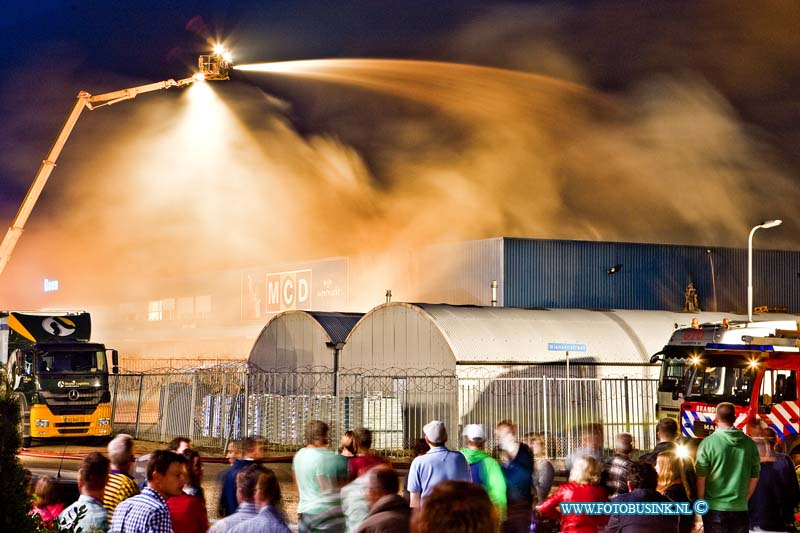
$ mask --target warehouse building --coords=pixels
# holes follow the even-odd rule
[[[443,302],[454,304],[495,305],[512,307],[630,309],[676,311],[684,310],[686,288],[691,282],[697,293],[699,306],[702,310],[746,313],[747,249],[661,244],[506,238],[495,238],[430,246],[414,255],[413,278],[421,289],[418,301]],[[753,250],[754,305],[792,311],[800,310],[800,251]],[[496,280],[497,290],[491,287]]]
[[[278,375],[282,395],[265,394],[264,399],[291,403],[291,412],[321,412],[327,409],[339,413],[344,427],[371,426],[382,449],[404,448],[429,419],[441,419],[452,427],[471,422],[497,420],[498,416],[515,419],[522,428],[544,429],[564,436],[557,445],[570,447],[568,429],[583,421],[627,421],[613,429],[631,431],[644,443],[652,437],[646,424],[654,420],[657,400],[652,380],[658,377],[660,368],[649,365],[650,357],[663,348],[676,325],[686,326],[695,318],[702,322],[747,320],[745,316],[706,312],[691,313],[658,311],[565,309],[533,309],[392,302],[377,306],[364,315],[352,314],[289,312],[276,316],[267,324],[252,351],[250,363],[260,369],[280,373],[288,368],[315,367],[311,373]],[[251,388],[274,393],[275,374],[258,375]],[[264,407],[262,411],[275,413],[267,423],[277,427],[287,408]],[[799,317],[780,314],[771,318],[795,320]],[[336,401],[338,405],[320,405]]]
[[[285,311],[365,312],[384,301],[384,294],[390,289],[396,300],[513,308],[681,311],[688,308],[687,295],[703,311],[746,314],[747,249],[655,244],[507,238],[489,239],[433,245],[390,257],[356,256],[330,258],[211,273],[194,272],[190,277],[169,279],[153,285],[148,294],[137,294],[129,300],[85,305],[95,318],[95,335],[123,352],[152,357],[221,357],[245,359],[253,342],[270,319]],[[800,308],[800,251],[754,250],[754,305],[792,313]],[[48,294],[41,307],[63,308],[75,299],[65,291]]]

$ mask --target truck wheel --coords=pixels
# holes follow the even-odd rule
[[[27,448],[31,447],[31,443],[32,441],[30,433],[30,414],[27,409],[27,403],[24,397],[24,396],[19,395],[20,412],[19,432],[21,439],[23,448]]]

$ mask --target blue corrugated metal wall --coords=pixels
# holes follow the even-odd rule
[[[691,280],[697,288],[701,309],[714,311],[714,295],[712,289],[712,261],[716,283],[716,310],[746,312],[747,258],[746,249],[650,244],[518,239],[504,239],[504,301],[506,306],[523,307],[646,309],[659,310],[681,310],[684,305],[684,289]],[[800,252],[787,251],[755,250],[754,255],[754,305],[787,306],[791,312],[800,311]],[[609,275],[607,270],[615,265],[622,265],[617,273]]]
[[[753,271],[754,305],[785,306],[792,312],[800,312],[800,253],[791,251],[765,250],[753,250]],[[718,296],[721,310],[726,310],[732,307],[746,311],[747,259],[747,249],[715,249],[714,254]]]

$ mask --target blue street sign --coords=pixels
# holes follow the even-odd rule
[[[548,350],[551,351],[578,352],[587,352],[587,344],[567,343],[548,343]]]

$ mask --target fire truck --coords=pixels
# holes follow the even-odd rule
[[[794,452],[795,445],[800,447],[800,412],[797,377],[800,370],[800,334],[797,323],[791,329],[778,329],[764,336],[744,334],[738,344],[709,343],[688,361],[688,370],[683,383],[672,393],[675,399],[683,397],[680,409],[680,426],[682,435],[691,438],[703,438],[715,430],[716,406],[722,402],[734,403],[736,411],[735,426],[749,432],[751,425],[771,427],[784,442],[787,450]]]
[[[90,315],[86,312],[21,312],[1,311],[0,316],[0,361],[12,391],[19,399],[21,414],[21,434],[24,447],[30,447],[32,438],[73,437],[108,437],[111,432],[111,396],[109,386],[109,369],[107,353],[111,354],[112,372],[117,373],[118,355],[117,350],[107,350],[103,344],[89,342],[91,327]]]
[[[774,335],[776,331],[798,329],[797,317],[790,315],[780,315],[780,319],[754,322],[747,321],[746,317],[727,319],[715,322],[700,323],[698,318],[693,318],[689,327],[676,328],[665,347],[650,358],[652,364],[661,362],[661,367],[656,408],[658,419],[667,417],[679,421],[682,400],[678,396],[684,389],[692,369],[690,363],[703,355],[707,346],[712,344],[737,345],[743,344],[743,337],[760,337]]]

